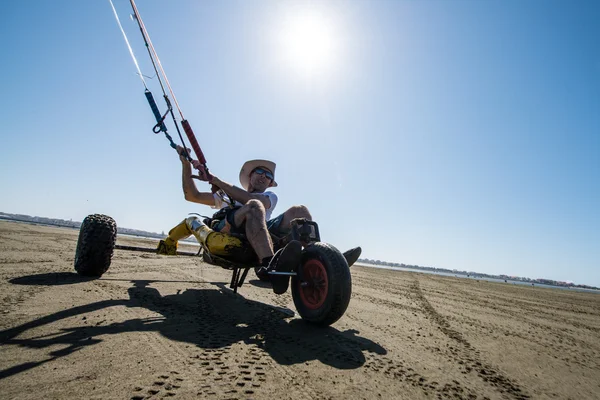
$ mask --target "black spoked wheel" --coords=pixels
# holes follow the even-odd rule
[[[86,217],[82,223],[80,230],[76,251],[74,265],[76,270],[79,274],[84,276],[99,277],[103,275],[109,268],[114,249],[117,232],[117,228],[116,223],[113,218],[100,214],[94,214]]]
[[[303,251],[301,264],[297,276],[292,278],[292,295],[297,311],[304,320],[318,325],[327,326],[333,324],[346,312],[351,296],[351,277],[349,268],[343,255],[333,246],[326,243],[318,242],[309,246]]]

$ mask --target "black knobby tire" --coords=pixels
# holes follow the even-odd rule
[[[114,249],[117,232],[117,227],[114,219],[108,216],[100,214],[94,214],[86,217],[82,223],[77,244],[74,265],[77,272],[81,275],[85,276],[100,277],[107,271],[110,265]]]
[[[338,249],[327,243],[317,242],[304,249],[300,268],[297,276],[292,278],[292,295],[296,309],[301,317],[308,322],[323,326],[329,326],[338,320],[345,312],[350,301],[352,284],[350,270],[345,259]]]

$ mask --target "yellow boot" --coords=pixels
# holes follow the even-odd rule
[[[166,255],[177,255],[178,241],[189,237],[192,233],[188,227],[185,219],[182,222],[169,231],[168,237],[160,241],[157,248],[157,254]]]
[[[188,230],[207,251],[213,255],[223,257],[230,261],[241,262],[249,262],[256,261],[257,256],[249,243],[243,241],[237,237],[227,233],[217,232],[211,229],[198,218],[194,216],[190,216],[184,221],[187,225]]]

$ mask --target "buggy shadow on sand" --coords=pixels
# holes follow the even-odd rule
[[[294,268],[289,272],[269,271],[269,279],[291,279],[291,288],[293,301],[301,318],[316,325],[327,326],[333,324],[346,312],[351,296],[351,280],[350,269],[346,260],[336,247],[320,241],[318,226],[316,222],[303,219],[292,220],[292,230],[288,235],[281,237],[273,236],[274,250],[279,250],[292,240],[298,240],[305,246]],[[250,270],[259,268],[258,258],[244,235],[223,233],[214,231],[198,217],[191,215],[170,231],[168,239],[175,243],[169,252],[162,240],[156,252],[160,254],[176,254],[176,242],[193,235],[202,247],[198,254],[206,263],[224,268],[232,271],[232,277],[229,285],[235,293],[243,284]],[[108,270],[115,247],[117,228],[115,221],[109,216],[98,214],[86,216],[81,226],[75,256],[75,269],[81,275],[89,277],[100,277]],[[127,250],[154,251],[150,249],[122,247]]]
[[[156,332],[173,341],[192,344],[200,349],[226,349],[234,343],[242,342],[248,345],[255,345],[280,365],[292,365],[317,360],[338,369],[353,369],[361,367],[366,361],[365,353],[385,355],[388,350],[352,330],[341,331],[331,327],[315,330],[299,319],[290,319],[288,315],[271,306],[239,296],[233,296],[224,284],[215,283],[206,288],[187,289],[180,293],[163,295],[153,286],[165,281],[145,280],[133,280],[128,290],[128,298],[103,300],[62,310],[5,330],[0,331],[0,343],[35,349],[49,349],[48,357],[42,360],[21,363],[0,371],[1,379],[32,369],[75,352],[85,347],[97,345],[106,340],[108,335],[117,335],[128,332]],[[53,273],[27,276],[10,280],[12,284],[27,285],[65,285],[79,283],[67,273]],[[115,307],[141,308],[155,312],[156,316],[141,318],[135,317],[123,320],[105,320],[96,314],[96,319],[103,319],[93,324],[95,312]],[[70,325],[57,325],[54,333],[42,335],[23,334],[70,319]],[[81,316],[86,317],[90,324],[81,323]]]

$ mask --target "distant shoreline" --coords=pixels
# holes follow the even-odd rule
[[[74,229],[80,229],[81,223],[80,221],[68,221],[60,219],[55,219],[43,217],[33,217],[26,215],[14,215],[0,212],[0,221],[4,220],[14,222],[45,226],[55,226]],[[155,239],[159,240],[164,238],[167,234],[161,233],[149,232],[135,229],[127,228],[117,226],[117,230],[118,234],[122,234],[151,239]],[[190,238],[182,240],[187,243],[197,243],[195,239]]]
[[[368,259],[359,259],[357,265],[395,270],[401,270],[442,275],[478,279],[496,282],[513,283],[521,285],[529,285],[543,287],[566,289],[574,289],[582,291],[595,292],[600,292],[600,288],[588,285],[574,284],[546,279],[534,279],[501,275],[493,275],[475,272],[452,270],[440,268],[385,262],[374,262]],[[27,223],[36,225],[51,226],[55,226],[74,229],[79,229],[81,224],[79,221],[66,220],[17,214],[12,214],[0,212],[0,221],[4,220],[14,222]],[[158,240],[163,239],[166,235],[162,233],[149,232],[135,229],[118,227],[118,234]],[[182,240],[187,243],[194,244],[198,243],[194,238]]]
[[[540,283],[515,280],[475,276],[470,274],[458,273],[460,272],[453,273],[439,272],[413,268],[387,266],[361,262],[358,262],[354,265],[360,267],[385,269],[395,271],[412,272],[430,274],[440,276],[454,277],[463,279],[467,279],[479,281],[483,281],[496,283],[511,284],[522,286],[527,286],[576,291],[581,292],[600,294],[600,289],[596,288],[586,288],[574,286],[568,286],[552,285]]]

